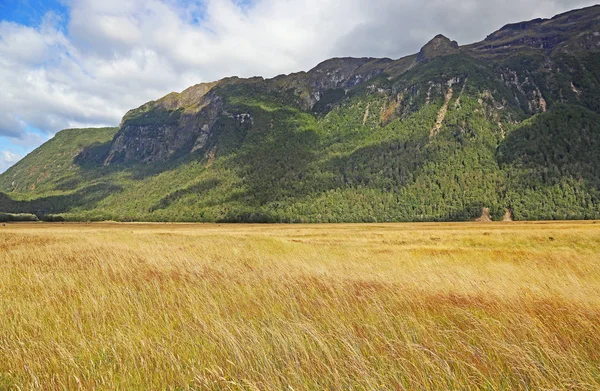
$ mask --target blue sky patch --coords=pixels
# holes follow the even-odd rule
[[[68,8],[59,0],[2,0],[0,3],[0,20],[8,21],[28,26],[38,26],[41,22],[43,18],[48,12],[52,12],[61,17],[62,21],[66,21],[68,17]]]

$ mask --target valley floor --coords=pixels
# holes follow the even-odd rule
[[[7,224],[0,227],[0,389],[171,390],[439,390],[600,389],[600,222],[554,222],[550,223],[505,223],[294,225],[142,224]]]

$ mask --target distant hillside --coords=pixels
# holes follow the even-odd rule
[[[64,130],[0,176],[0,213],[33,213],[41,217],[58,215],[73,220],[176,221],[320,222],[469,220],[478,217],[486,206],[495,220],[511,214],[515,219],[600,219],[600,6],[560,14],[554,18],[507,25],[479,43],[463,46],[439,34],[418,53],[398,60],[366,58],[336,58],[325,61],[309,71],[269,78],[228,78],[216,82],[197,85],[128,111],[118,128]]]

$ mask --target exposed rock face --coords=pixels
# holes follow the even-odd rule
[[[191,87],[179,94],[172,93],[157,101],[150,102],[136,109],[129,111],[124,117],[105,160],[106,165],[116,163],[137,161],[146,163],[167,160],[177,155],[188,153],[204,146],[213,127],[221,112],[221,98],[210,91],[219,83],[206,83]]]
[[[176,156],[202,148],[208,139],[212,127],[218,117],[219,107],[218,100],[196,115],[190,114],[181,114],[177,111],[165,113],[169,118],[167,122],[145,123],[132,123],[126,120],[122,125],[120,130],[113,141],[109,154],[105,160],[105,164],[135,161],[147,163],[158,161],[164,161]]]
[[[308,72],[301,72],[288,75],[277,76],[273,81],[276,88],[283,89],[294,89],[295,93],[299,96],[301,107],[306,110],[310,110],[316,103],[320,101],[326,91],[333,89],[340,89],[347,90],[380,74],[393,62],[391,59],[357,58],[335,58],[325,61],[319,64]]]
[[[452,85],[455,84],[451,81],[447,83],[449,87],[444,97],[444,103],[442,107],[439,111],[437,117],[435,125],[430,132],[430,138],[433,138],[441,130],[443,122],[446,116],[448,109],[449,103],[453,96],[453,90]]]

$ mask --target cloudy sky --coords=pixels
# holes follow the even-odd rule
[[[370,56],[397,58],[414,52],[439,32],[463,44],[478,41],[505,24],[540,17],[550,17],[560,12],[595,4],[584,0],[0,0],[0,173],[63,128],[109,125],[117,125],[125,111],[146,102],[197,83],[234,75],[246,77],[258,75],[266,77],[308,69],[325,59],[336,56]]]

